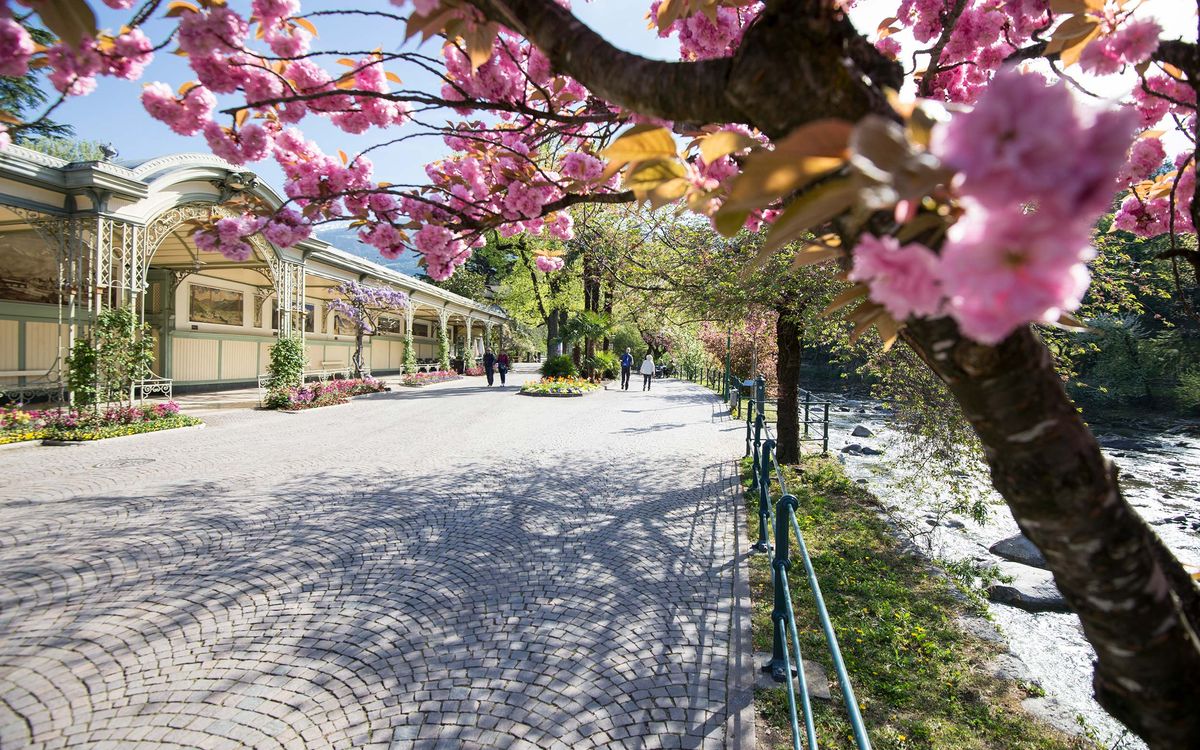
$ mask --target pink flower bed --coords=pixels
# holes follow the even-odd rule
[[[418,387],[458,379],[462,377],[455,372],[444,370],[421,373],[413,373],[404,375],[401,380],[401,385],[412,387]]]
[[[370,377],[358,379],[336,379],[322,382],[305,384],[301,386],[274,390],[267,397],[265,407],[270,408],[291,411],[345,403],[353,396],[385,391],[387,387],[380,381]]]

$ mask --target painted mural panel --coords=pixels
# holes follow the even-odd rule
[[[0,299],[13,301],[58,304],[57,286],[58,270],[55,255],[42,238],[31,229],[0,233]]]
[[[190,288],[189,319],[194,322],[242,326],[244,321],[244,296],[242,292],[192,284]]]

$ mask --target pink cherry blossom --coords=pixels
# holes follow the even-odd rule
[[[223,5],[217,5],[199,12],[186,12],[180,17],[177,37],[180,47],[191,56],[205,57],[215,53],[228,54],[241,50],[249,30],[247,22],[235,12]]]
[[[593,155],[582,152],[572,152],[565,155],[562,160],[561,170],[564,176],[583,182],[590,182],[599,176],[603,170],[603,163]]]
[[[870,235],[863,235],[854,249],[853,264],[848,279],[868,284],[870,299],[883,306],[894,319],[902,321],[912,316],[924,317],[934,315],[939,311],[942,296],[938,274],[938,256],[925,246],[915,243],[901,245],[894,237],[886,236],[881,238]]]
[[[1156,137],[1144,137],[1135,141],[1129,152],[1128,162],[1122,176],[1122,180],[1126,182],[1136,182],[1146,178],[1163,164],[1166,157],[1165,149],[1160,139]]]
[[[307,238],[311,235],[311,226],[300,213],[290,208],[284,208],[272,215],[261,230],[266,239],[278,247],[284,248],[293,246]]]
[[[234,164],[243,164],[263,159],[271,152],[272,138],[264,127],[256,123],[248,123],[236,131],[222,127],[212,120],[205,124],[203,131],[210,148],[214,154]]]
[[[69,96],[81,96],[91,93],[96,87],[95,76],[103,70],[104,62],[98,51],[95,40],[90,37],[84,37],[76,50],[64,44],[53,45],[48,52],[48,60],[51,70],[48,77],[55,89]]]
[[[113,39],[113,52],[105,57],[105,74],[128,80],[135,80],[140,78],[145,67],[153,58],[153,44],[140,28],[135,28],[126,31]]]
[[[974,205],[950,230],[940,258],[939,272],[949,315],[955,319],[964,335],[985,344],[997,344],[1022,325],[1034,322],[1056,322],[1063,312],[1076,310],[1088,285],[1089,275],[1084,263],[1095,255],[1090,245],[1090,225],[1077,222],[1062,222],[1052,215],[1023,213],[1019,206],[992,210]]]
[[[167,84],[156,82],[144,87],[141,97],[142,104],[151,116],[167,124],[173,131],[182,135],[192,135],[201,131],[209,120],[217,103],[215,96],[203,86],[194,86],[180,99],[176,98],[175,93]]]
[[[32,39],[24,27],[11,18],[0,18],[0,75],[16,77],[23,77],[28,71],[28,63],[34,52],[35,47]]]
[[[1041,76],[1011,72],[999,73],[972,110],[955,116],[949,124],[935,129],[932,151],[960,173],[959,186],[961,193],[988,207],[1004,207],[1035,200],[1043,211],[1057,211],[1067,216],[1103,210],[1111,199],[1136,122],[1128,110],[1095,112],[1079,107],[1063,83],[1048,87]]]
[[[538,269],[543,272],[548,273],[554,272],[562,269],[565,265],[564,259],[560,257],[555,257],[539,255],[535,259],[535,264]]]
[[[1113,34],[1094,40],[1085,47],[1079,59],[1080,65],[1086,72],[1102,75],[1114,73],[1127,65],[1137,65],[1148,60],[1157,48],[1162,30],[1158,23],[1152,19],[1144,19],[1130,22]]]

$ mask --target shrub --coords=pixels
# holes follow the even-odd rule
[[[302,382],[304,368],[307,362],[302,339],[298,336],[292,336],[281,338],[272,345],[269,352],[268,379],[266,386],[271,390],[295,387]]]
[[[569,355],[562,355],[549,358],[542,364],[541,371],[541,376],[548,378],[564,378],[577,376],[578,372],[575,367],[574,363]]]
[[[586,359],[585,364],[595,377],[610,378],[616,377],[620,368],[620,363],[617,355],[611,352],[605,352],[601,351]]]
[[[68,388],[74,396],[74,402],[80,406],[87,406],[97,403],[97,351],[86,338],[79,338],[74,342],[67,360],[68,370],[66,379]]]
[[[1200,411],[1200,368],[1194,368],[1184,372],[1180,377],[1174,392],[1175,400],[1184,411]]]
[[[76,403],[85,406],[99,402],[118,401],[127,399],[133,380],[147,376],[153,361],[153,343],[150,326],[140,322],[131,307],[108,308],[98,315],[89,338],[76,340],[68,359],[68,384],[75,396]]]

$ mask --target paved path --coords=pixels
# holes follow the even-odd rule
[[[736,747],[744,693],[730,690],[726,677],[739,671],[734,610],[738,554],[731,477],[743,434],[707,393],[690,384],[661,380],[652,393],[608,391],[577,399],[532,399],[470,380],[373,396],[342,406],[296,414],[236,410],[208,413],[208,428],[143,436],[81,447],[0,450],[0,747],[414,748]]]

